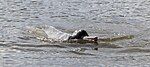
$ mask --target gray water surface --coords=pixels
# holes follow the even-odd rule
[[[150,65],[149,61],[150,57],[150,28],[150,0],[0,0],[0,61],[0,66],[3,67],[132,67],[149,67]],[[131,39],[126,39],[109,42],[103,42],[99,41],[98,44],[92,44],[64,43],[54,43],[44,42],[37,39],[26,31],[26,26],[41,26],[46,25],[53,26],[60,30],[64,32],[71,33],[76,30],[81,29],[85,29],[90,35],[97,36],[100,38],[106,37],[110,38],[114,36],[127,35],[125,36],[131,35],[135,37]],[[96,47],[99,50],[95,50]]]

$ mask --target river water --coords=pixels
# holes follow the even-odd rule
[[[150,65],[149,61],[150,61],[150,21],[150,0],[0,0],[0,67],[132,67],[138,67],[136,66],[145,67],[149,67]],[[86,43],[87,44],[71,43],[63,43],[57,42],[53,43],[40,41],[33,36],[26,32],[26,26],[41,26],[46,25],[53,26],[60,30],[64,32],[71,33],[76,30],[83,29],[87,31],[90,34],[88,35],[97,36],[100,38],[110,38],[114,36],[129,36],[131,35],[135,37],[128,39],[122,39],[109,42],[103,42],[99,41],[98,44]],[[95,50],[96,47],[99,50]]]

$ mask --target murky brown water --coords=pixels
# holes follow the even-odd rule
[[[150,48],[149,50],[150,42],[150,32],[149,28],[150,22],[150,0],[0,0],[0,66],[5,67],[108,67],[150,67],[149,59],[150,61]],[[74,30],[81,29],[85,29],[91,35],[97,36],[100,38],[98,43],[86,43],[82,44],[76,43],[51,43],[45,42],[38,40],[33,36],[27,33],[25,26],[40,26],[42,25],[50,25],[55,27],[60,30],[71,34]]]

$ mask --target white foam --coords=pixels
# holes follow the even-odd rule
[[[60,31],[52,26],[44,26],[44,27],[40,29],[41,28],[33,27],[27,27],[27,28],[29,32],[30,33],[34,35],[36,37],[38,38],[36,39],[45,40],[45,39],[48,40],[46,39],[57,41],[64,41],[68,39],[70,35],[70,34],[62,32],[63,31]]]

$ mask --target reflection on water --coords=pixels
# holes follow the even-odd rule
[[[85,0],[87,1],[79,0],[1,0],[0,3],[0,61],[0,66],[7,67],[43,67],[56,66],[54,67],[61,66],[68,67],[72,66],[79,67],[79,66],[83,67],[88,66],[103,67],[112,66],[110,67],[119,66],[129,67],[134,66],[138,66],[142,67],[145,66],[149,67],[149,61],[150,57],[149,52],[150,37],[149,32],[150,19],[149,12],[150,1],[136,0],[115,1],[113,0]],[[98,43],[72,43],[50,42],[44,42],[39,40],[34,36],[28,33],[26,29],[27,26],[39,27],[43,25],[53,26],[60,30],[64,32],[71,33],[76,30],[81,29],[85,29],[90,35],[99,37]]]

